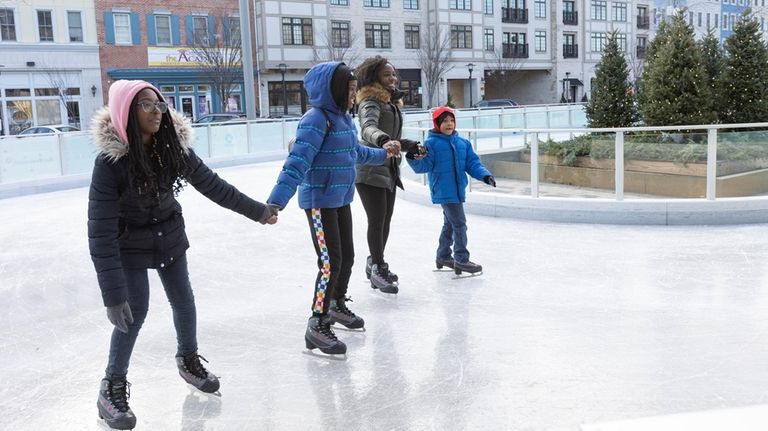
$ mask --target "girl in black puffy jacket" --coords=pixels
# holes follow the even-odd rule
[[[177,338],[176,364],[183,379],[203,392],[218,392],[218,378],[204,368],[197,353],[196,308],[187,268],[186,250],[189,246],[180,204],[175,197],[186,182],[216,203],[263,224],[275,224],[277,209],[253,200],[213,173],[191,149],[192,127],[186,119],[169,108],[158,89],[145,81],[115,81],[109,89],[109,105],[98,112],[93,119],[92,129],[98,153],[95,161],[89,195],[88,220],[89,247],[109,320],[114,324],[106,373],[101,383],[97,404],[99,415],[113,429],[132,429],[137,420],[128,404],[129,386],[126,377],[133,348],[148,309],[149,297],[148,268],[156,269],[172,308]]]

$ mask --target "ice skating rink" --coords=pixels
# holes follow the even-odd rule
[[[434,251],[442,219],[439,208],[398,200],[387,250],[388,261],[401,280],[401,294],[388,295],[372,290],[364,277],[366,215],[357,200],[354,205],[357,261],[350,286],[351,308],[366,319],[367,333],[336,332],[349,348],[346,362],[305,356],[303,336],[311,302],[315,260],[304,215],[294,199],[274,226],[264,226],[222,209],[189,187],[181,194],[191,245],[188,255],[197,302],[200,352],[222,381],[221,398],[204,396],[191,390],[175,372],[175,340],[169,305],[154,272],[149,315],[138,340],[128,377],[132,384],[130,404],[138,417],[137,430],[578,430],[590,431],[681,430],[765,430],[768,420],[768,225],[679,227],[558,224],[468,215],[470,257],[485,267],[483,276],[454,280],[451,272],[433,272]],[[110,331],[87,247],[86,222],[87,188],[0,200],[0,428],[7,430],[101,430],[94,402],[106,362]],[[221,176],[258,200],[265,200],[281,166],[279,161],[217,170]]]

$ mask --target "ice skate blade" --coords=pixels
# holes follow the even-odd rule
[[[454,269],[449,267],[442,267],[444,268],[437,269],[433,269],[432,272],[438,272],[436,273],[445,272],[454,272]]]
[[[334,330],[339,329],[337,330],[342,330],[348,332],[356,332],[361,333],[366,332],[366,331],[365,327],[359,328],[349,328],[340,323],[337,324],[337,322],[333,322],[332,324],[334,328]]]
[[[106,420],[99,413],[99,417],[97,420],[97,428],[101,430],[108,431],[113,431],[121,429],[119,428],[114,428],[110,427]],[[125,430],[132,430],[136,428],[134,427],[132,428],[122,428]]]
[[[483,271],[477,271],[479,272],[471,273],[467,272],[463,272],[460,274],[456,274],[451,278],[454,280],[469,278],[471,278],[479,276],[483,274]]]
[[[346,354],[328,354],[324,353],[318,349],[317,353],[314,349],[306,349],[301,352],[308,356],[314,357],[319,359],[323,359],[342,362],[347,360]]]

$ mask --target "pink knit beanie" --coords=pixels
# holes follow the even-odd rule
[[[128,145],[128,140],[126,128],[132,101],[139,92],[145,88],[149,88],[155,91],[161,101],[165,101],[162,95],[158,89],[149,83],[141,80],[119,80],[112,83],[109,89],[108,104],[111,121],[113,126],[121,140]]]

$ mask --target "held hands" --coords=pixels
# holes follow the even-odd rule
[[[383,144],[382,148],[387,151],[387,158],[396,157],[400,157],[400,142],[396,140],[391,140]]]
[[[420,160],[426,157],[427,153],[426,147],[418,143],[410,148],[406,154],[406,158],[413,160]]]
[[[135,322],[134,321],[130,307],[126,300],[122,303],[114,306],[107,306],[107,316],[110,322],[120,331],[124,333],[128,333],[129,329],[127,324]]]
[[[277,223],[278,219],[278,213],[281,208],[277,205],[271,203],[266,205],[266,208],[259,222],[262,224],[269,224],[271,225]]]
[[[490,175],[486,175],[483,179],[483,182],[494,187],[496,187],[496,183],[494,177]]]

